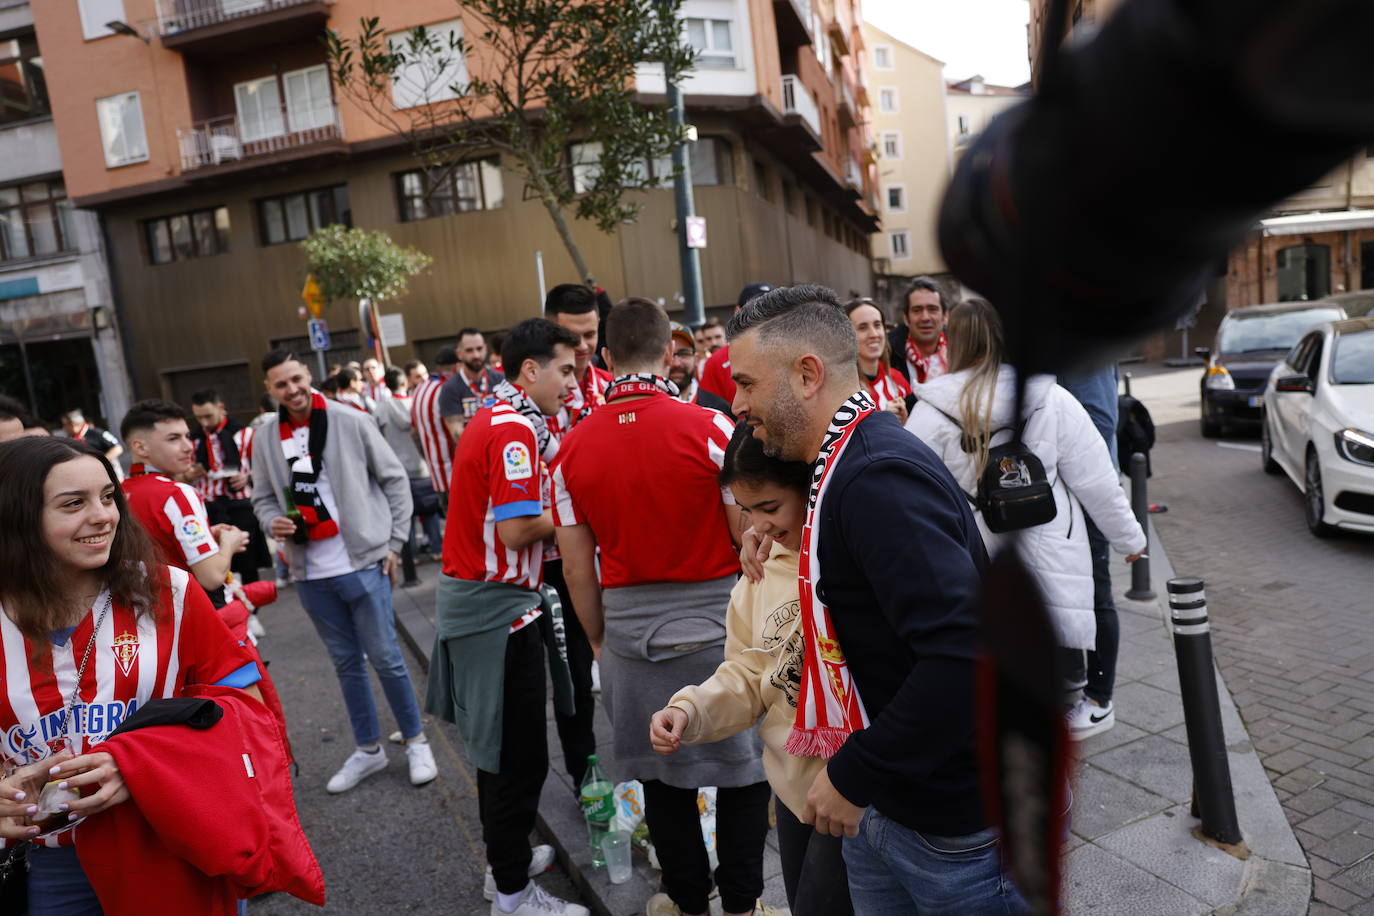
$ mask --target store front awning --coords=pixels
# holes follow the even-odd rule
[[[1260,222],[1260,229],[1263,235],[1270,236],[1303,235],[1323,232],[1340,231],[1374,228],[1374,209],[1352,209],[1350,210],[1284,215],[1265,219]]]

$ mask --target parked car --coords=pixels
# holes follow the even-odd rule
[[[1263,393],[1262,432],[1262,463],[1266,473],[1284,472],[1304,492],[1306,521],[1311,532],[1322,537],[1339,528],[1374,533],[1374,317],[1332,322],[1307,333],[1273,370]]]
[[[1197,353],[1208,361],[1200,383],[1200,408],[1201,435],[1214,438],[1229,428],[1254,428],[1259,425],[1262,392],[1272,369],[1303,335],[1316,325],[1348,317],[1341,307],[1323,302],[1286,302],[1235,309],[1225,316],[1218,328],[1213,348],[1198,348]]]
[[[1367,317],[1374,313],[1374,289],[1364,289],[1329,296],[1319,301],[1320,304],[1340,307],[1348,318]]]

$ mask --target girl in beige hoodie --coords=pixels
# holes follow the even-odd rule
[[[721,477],[757,534],[774,540],[760,579],[741,578],[733,590],[727,612],[725,659],[705,683],[680,690],[651,720],[651,744],[660,754],[672,754],[682,746],[719,741],[759,724],[765,773],[781,805],[777,809],[779,847],[786,892],[794,916],[852,914],[840,838],[822,835],[800,820],[811,784],[826,762],[818,757],[795,757],[783,750],[796,716],[802,655],[798,577],[798,559],[811,469],[808,464],[768,458],[746,424],[740,423],[726,452]]]

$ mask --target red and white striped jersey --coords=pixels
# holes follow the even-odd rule
[[[738,554],[732,543],[718,475],[735,426],[719,412],[660,394],[637,400],[614,400],[597,409],[563,439],[552,467],[554,492],[553,519],[556,526],[589,525],[600,549],[602,584],[605,588],[654,583],[706,581],[739,572]]]
[[[538,541],[520,550],[510,549],[502,542],[496,526],[498,521],[543,514],[541,491],[545,474],[531,423],[505,401],[498,401],[493,407],[480,409],[467,423],[459,442],[453,464],[453,479],[443,547],[443,572],[450,577],[471,581],[499,581],[536,589],[542,582],[543,543]]]
[[[187,685],[223,683],[242,688],[259,680],[253,658],[232,636],[202,589],[191,583],[187,572],[159,565],[148,571],[162,582],[156,615],[136,616],[132,609],[114,601],[97,633],[94,626],[109,595],[103,591],[81,623],[71,632],[60,631],[38,645],[28,639],[0,608],[0,674],[0,732],[3,736],[2,756],[16,765],[38,761],[63,748],[62,735],[70,736],[74,753],[86,753],[150,699],[178,696]],[[94,638],[88,662],[63,732],[63,711],[76,685],[82,659]],[[41,840],[47,846],[71,846],[74,842],[75,827]]]
[[[878,375],[873,381],[865,379],[865,383],[876,404],[880,409],[884,409],[893,401],[904,399],[911,391],[909,383],[896,369],[891,368],[880,362]]]
[[[195,488],[205,502],[229,496],[228,483],[227,479],[214,477],[213,472],[226,470],[223,449],[216,433],[205,433],[208,460],[206,476],[195,481]],[[252,427],[242,427],[233,433],[232,437],[239,453],[239,472],[249,476],[250,481],[241,489],[232,494],[234,499],[250,499],[252,495],[251,478],[251,447],[254,433]]]
[[[613,375],[590,364],[585,376],[578,386],[564,397],[563,406],[558,415],[548,420],[549,429],[556,435],[566,434],[597,407],[604,404],[605,391],[613,380]]]
[[[412,427],[418,437],[434,488],[437,493],[447,493],[452,475],[454,452],[454,441],[443,421],[439,407],[439,390],[448,376],[443,374],[437,373],[432,375],[415,390],[411,400]]]
[[[205,507],[200,495],[191,486],[173,480],[147,465],[134,464],[127,479],[121,484],[133,515],[159,547],[163,562],[183,570],[219,552],[219,547],[211,531]]]

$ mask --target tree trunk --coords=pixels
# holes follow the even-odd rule
[[[597,288],[595,278],[592,274],[579,248],[573,238],[567,222],[557,201],[547,195],[541,195],[542,200],[548,212],[567,251],[572,259],[580,277],[584,284],[593,289]]]

